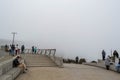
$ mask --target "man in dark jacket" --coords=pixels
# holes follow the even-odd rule
[[[26,69],[27,71],[26,64],[25,66],[24,62],[21,61],[20,63],[21,58],[22,57],[18,56],[13,60],[13,67],[19,67],[23,72],[24,74]]]
[[[20,60],[20,56],[17,56],[13,61],[13,67],[18,67],[20,65],[19,58]]]

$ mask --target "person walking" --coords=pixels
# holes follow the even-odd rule
[[[102,60],[106,60],[105,59],[106,54],[104,50],[102,52]]]

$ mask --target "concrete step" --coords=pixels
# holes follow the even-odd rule
[[[54,65],[54,63],[32,63],[30,64],[26,64],[29,65]]]
[[[52,63],[28,63],[27,66],[47,66],[45,67],[49,66],[47,67],[52,66],[56,66],[56,64]]]
[[[47,57],[27,57],[29,58],[25,58],[28,59],[50,59]]]
[[[27,65],[27,67],[56,67],[56,65]]]
[[[54,64],[54,62],[50,61],[46,62],[42,62],[41,60],[41,62],[37,61],[39,62],[33,61],[35,62],[31,61],[31,62],[26,61],[28,65],[29,64]]]
[[[32,63],[54,63],[51,61],[27,61],[25,62]]]
[[[52,61],[26,61],[28,65],[29,64],[54,64],[54,62]]]
[[[49,67],[52,66],[50,67],[55,66],[57,65],[47,56],[43,55],[39,55],[27,54],[28,55],[24,55],[26,56],[25,59],[26,62],[28,67]]]

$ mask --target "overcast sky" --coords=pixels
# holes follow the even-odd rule
[[[73,57],[77,56],[81,57],[92,58],[100,58],[101,50],[104,48],[108,55],[110,52],[111,48],[112,50],[117,49],[120,54],[120,0],[0,0],[0,38],[3,39],[12,39],[12,35],[11,32],[17,32],[15,39],[21,41],[27,41],[34,42],[42,48],[57,48],[60,52],[62,56]]]

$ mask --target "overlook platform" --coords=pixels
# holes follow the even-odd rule
[[[64,64],[64,68],[52,67],[30,67],[28,72],[24,74],[22,74],[15,80],[120,80],[120,74],[115,72],[100,68],[91,66],[84,65],[70,64]]]
[[[13,69],[12,66],[12,62],[14,58],[15,57],[8,56],[10,55],[2,56],[0,59],[0,76],[3,78],[0,78],[0,80],[120,80],[120,74],[116,72],[109,70],[104,69],[105,67],[104,62],[100,60],[98,64],[94,64],[88,63],[86,65],[82,64],[63,64],[62,59],[61,57],[56,57],[55,54],[56,50],[54,49],[46,49],[38,50],[38,52],[36,53],[32,53],[30,49],[27,49],[24,54],[20,54],[24,60],[27,65],[28,69],[28,71],[26,73],[22,74],[20,74],[20,69]],[[115,68],[114,67],[114,65],[112,65],[111,69]],[[92,66],[87,66],[90,65]],[[97,67],[92,67],[95,66]],[[58,68],[61,67],[63,68]],[[100,68],[101,67],[103,68]]]

